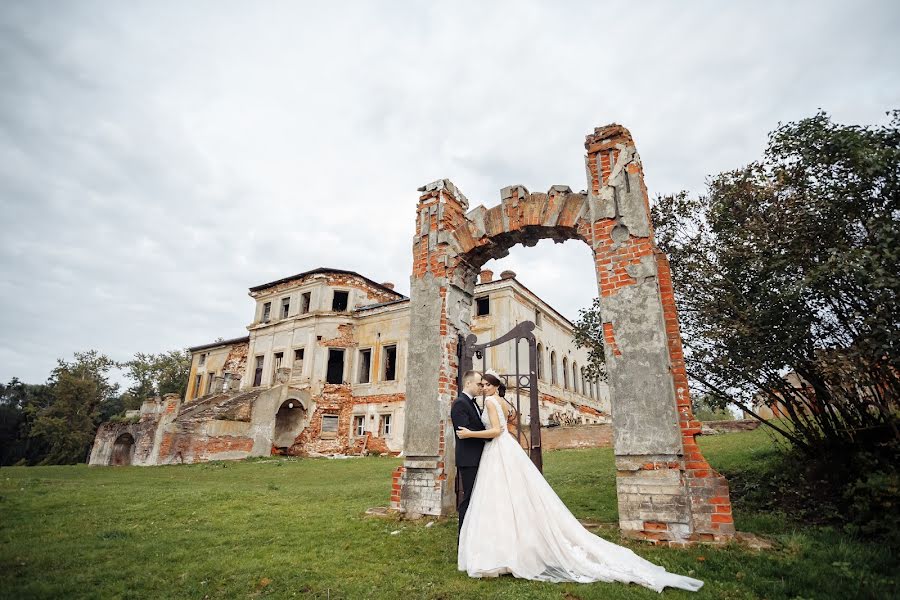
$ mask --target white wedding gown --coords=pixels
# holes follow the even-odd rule
[[[485,401],[495,403],[504,433],[485,444],[469,506],[460,533],[458,552],[458,568],[472,577],[494,577],[508,572],[519,578],[552,582],[616,582],[635,583],[659,591],[668,586],[696,592],[703,585],[703,581],[671,573],[640,557],[631,550],[605,540],[586,530],[566,507],[512,436],[507,433],[498,397],[490,397]],[[481,418],[487,428],[491,428],[486,404]]]

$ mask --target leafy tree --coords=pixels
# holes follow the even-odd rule
[[[600,297],[593,299],[592,305],[588,308],[580,309],[578,318],[574,324],[574,335],[573,340],[576,347],[588,349],[588,362],[585,366],[585,378],[594,381],[607,381],[607,374],[604,350],[602,320],[600,309]]]
[[[717,406],[734,403],[755,417],[754,402],[783,405],[788,423],[765,421],[810,456],[830,449],[832,455],[862,448],[897,451],[900,408],[900,126],[899,110],[885,127],[863,127],[834,124],[825,113],[777,128],[771,134],[763,160],[712,178],[706,195],[691,199],[686,193],[659,198],[653,210],[658,244],[670,257],[689,374],[700,390]],[[803,385],[790,384],[784,375],[794,372]]]
[[[46,452],[45,445],[29,436],[35,414],[52,403],[52,395],[49,386],[22,383],[18,378],[13,378],[8,384],[0,384],[0,464],[7,465],[20,463],[32,464],[41,459]]]
[[[60,359],[48,381],[53,400],[46,406],[32,408],[34,419],[28,435],[46,444],[47,452],[41,464],[70,464],[84,461],[89,450],[101,418],[101,410],[104,405],[117,400],[119,385],[109,382],[109,371],[117,365],[112,359],[94,350],[84,352],[76,352],[72,363]]]
[[[151,397],[172,393],[184,396],[186,391],[191,362],[190,353],[185,350],[174,350],[158,354],[146,353],[137,353],[132,360],[124,362],[120,366],[126,370],[126,376],[134,382],[123,397],[124,409],[138,409],[144,400]]]

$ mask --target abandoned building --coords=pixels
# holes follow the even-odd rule
[[[151,465],[282,454],[305,455],[325,454],[402,453],[411,299],[395,291],[391,283],[378,283],[357,273],[339,269],[319,268],[249,289],[255,304],[248,336],[193,347],[188,389],[184,399],[173,396],[145,401],[134,423],[106,423],[98,430],[90,460],[93,465],[128,464]],[[498,337],[522,321],[534,321],[539,355],[540,422],[543,426],[609,423],[609,394],[606,384],[585,378],[587,352],[573,344],[573,324],[506,271],[496,278],[490,270],[482,270],[472,311],[472,332],[487,340]],[[514,372],[517,349],[509,345],[489,349],[483,361],[501,374]],[[518,406],[524,423],[531,421],[527,395]],[[527,348],[518,348],[520,364],[527,364]],[[516,401],[514,388],[507,396],[514,405]]]

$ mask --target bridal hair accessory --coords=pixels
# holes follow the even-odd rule
[[[497,372],[492,369],[485,370],[485,374],[491,375],[496,378],[502,380],[500,376]]]

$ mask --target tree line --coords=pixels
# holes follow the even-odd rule
[[[122,417],[127,410],[137,409],[146,398],[172,393],[183,396],[186,390],[190,366],[190,353],[185,350],[174,350],[157,354],[137,353],[130,361],[118,362],[95,350],[74,353],[73,360],[58,359],[57,364],[44,384],[27,384],[15,377],[6,384],[0,383],[0,465],[72,464],[86,462],[98,427],[103,422]],[[123,393],[120,384],[109,381],[113,369],[122,369],[131,384]]]

